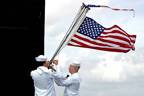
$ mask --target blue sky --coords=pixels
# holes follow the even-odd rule
[[[127,53],[119,53],[105,52],[97,50],[82,48],[78,48],[74,47],[66,46],[60,51],[59,58],[60,65],[58,65],[66,71],[63,72],[67,72],[67,69],[69,60],[74,60],[76,59],[80,61],[82,66],[80,72],[81,77],[82,79],[80,93],[81,96],[138,96],[144,96],[144,82],[143,84],[144,78],[144,42],[143,44],[144,38],[144,29],[143,25],[144,19],[143,20],[144,15],[143,11],[144,7],[144,1],[140,0],[136,1],[137,0],[46,0],[45,13],[45,53],[48,57],[50,59],[53,55],[67,31],[71,24],[76,14],[82,3],[89,4],[96,4],[105,5],[116,8],[126,8],[135,10],[135,17],[133,17],[133,12],[114,11],[110,9],[102,8],[94,8],[90,10],[86,15],[94,19],[105,27],[109,27],[115,24],[119,26],[128,33],[137,35],[135,46],[135,51],[131,51]],[[64,87],[56,87],[57,96],[62,96]]]

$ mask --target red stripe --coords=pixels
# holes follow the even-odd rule
[[[75,37],[84,41],[88,42],[92,44],[103,46],[109,46],[110,48],[110,46],[106,44],[98,43],[94,41],[92,41],[83,37],[79,36],[75,34],[74,37]]]
[[[136,39],[136,35],[130,35],[130,38],[134,38],[130,40],[132,41],[130,42],[135,43]]]
[[[89,47],[88,45],[78,41],[73,39],[71,39],[71,42],[73,42],[77,44],[82,46]]]
[[[128,50],[115,49],[111,48],[102,48],[98,47],[86,46],[74,45],[69,43],[68,45],[71,46],[79,47],[88,48],[99,50],[105,51],[118,52],[122,52],[126,53],[126,52],[130,51],[130,49]]]

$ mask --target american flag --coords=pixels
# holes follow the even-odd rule
[[[134,50],[134,44],[136,39],[136,35],[130,35],[127,33],[122,29],[119,26],[115,25],[109,28],[106,28],[99,24],[94,20],[91,18],[87,17],[86,16],[84,20],[78,29],[76,33],[75,32],[68,43],[69,46],[74,46],[78,47],[89,48],[103,51],[118,52],[123,52],[125,53],[130,51],[131,49]]]

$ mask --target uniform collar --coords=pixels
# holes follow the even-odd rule
[[[70,75],[72,76],[78,75],[78,72],[74,73]]]
[[[51,70],[46,67],[42,66],[41,66],[37,68],[38,70],[44,72],[49,73]]]

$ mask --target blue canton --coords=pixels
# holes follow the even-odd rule
[[[77,31],[79,32],[77,33],[80,33],[93,39],[95,39],[103,32],[105,28],[101,25],[99,24],[94,20],[92,18],[86,17],[83,22],[80,26]]]

